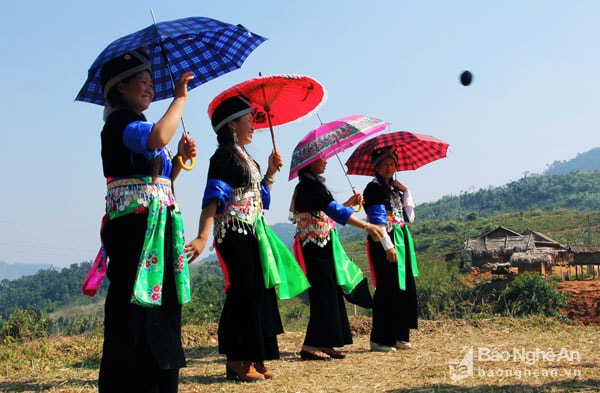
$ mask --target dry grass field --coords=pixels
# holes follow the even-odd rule
[[[189,366],[181,371],[180,392],[278,392],[293,393],[344,392],[600,392],[600,327],[592,325],[569,325],[543,318],[466,320],[420,321],[420,329],[412,334],[413,349],[394,353],[372,353],[368,351],[368,332],[370,321],[364,318],[353,318],[352,324],[356,334],[354,344],[346,347],[347,359],[327,362],[301,361],[298,352],[303,339],[303,332],[287,332],[280,337],[281,360],[266,362],[278,375],[277,379],[254,383],[231,382],[225,379],[224,357],[217,353],[215,327],[185,326],[184,341]],[[0,392],[16,392],[89,393],[97,391],[97,371],[101,349],[101,336],[77,336],[73,337],[53,337],[47,340],[0,346]]]

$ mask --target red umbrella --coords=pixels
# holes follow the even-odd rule
[[[208,108],[208,114],[210,118],[216,107],[227,98],[241,94],[245,95],[255,106],[254,125],[255,129],[269,128],[270,130],[274,149],[276,150],[273,126],[285,124],[299,119],[308,115],[318,108],[325,98],[326,92],[322,85],[314,79],[304,75],[282,74],[280,75],[260,76],[240,83],[225,90],[212,100]]]
[[[348,169],[347,174],[375,176],[375,169],[372,163],[371,155],[374,150],[386,147],[393,147],[398,155],[398,163],[396,167],[396,171],[414,170],[426,164],[445,157],[449,144],[431,136],[403,131],[399,131],[386,134],[381,134],[364,142],[356,148],[346,162]]]

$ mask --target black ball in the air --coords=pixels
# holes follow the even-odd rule
[[[460,81],[463,86],[468,86],[471,84],[473,77],[470,71],[466,70],[467,71],[463,71],[460,76]]]

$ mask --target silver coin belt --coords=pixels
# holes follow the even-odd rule
[[[149,177],[141,178],[126,178],[113,180],[107,184],[106,207],[106,213],[113,218],[139,211],[146,211],[153,200],[158,198],[163,207],[173,206],[178,209],[172,189],[170,179],[163,178],[153,179]]]
[[[330,240],[330,234],[331,230],[335,229],[335,221],[321,211],[316,213],[317,217],[313,216],[312,212],[299,212],[295,214],[296,230],[302,245],[303,246],[309,243],[313,243],[322,248],[326,246]]]
[[[228,232],[236,232],[244,235],[255,234],[254,224],[256,220],[263,212],[260,194],[260,183],[252,183],[251,187],[237,188],[232,190],[231,196],[222,214],[216,216],[213,236],[217,243],[221,243]]]

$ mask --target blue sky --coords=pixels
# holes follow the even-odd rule
[[[398,173],[398,179],[410,187],[418,204],[519,179],[527,172],[539,173],[556,160],[568,160],[599,145],[600,55],[598,50],[600,1],[512,0],[492,2],[474,0],[298,1],[113,1],[92,2],[59,0],[51,2],[20,1],[4,4],[0,19],[1,108],[4,146],[0,159],[5,178],[0,199],[0,261],[11,263],[45,263],[60,267],[93,259],[98,248],[100,219],[103,214],[105,188],[100,159],[101,106],[73,101],[97,55],[113,40],[152,24],[151,7],[159,22],[190,16],[204,16],[243,26],[268,38],[248,59],[242,68],[190,91],[184,118],[188,130],[201,146],[195,169],[182,174],[176,183],[177,197],[183,211],[187,239],[196,235],[209,157],[217,146],[206,112],[209,101],[222,90],[244,80],[263,75],[289,73],[308,75],[322,82],[329,95],[317,114],[325,122],[353,114],[374,116],[392,122],[391,131],[404,130],[432,135],[449,143],[448,157],[413,171]],[[287,182],[291,152],[300,138],[320,124],[316,114],[301,121],[275,128],[277,144],[286,162],[273,189],[273,206],[266,216],[269,223],[285,222],[294,182]],[[352,193],[335,157],[327,168],[328,185],[338,199],[345,200]],[[256,133],[249,150],[264,168],[271,145],[269,132]],[[146,114],[150,120],[158,120],[169,101],[154,102]],[[469,88],[459,85],[458,76],[465,68],[472,71],[475,80]],[[361,191],[370,179],[351,175],[351,182]],[[349,151],[339,155],[344,162]]]

